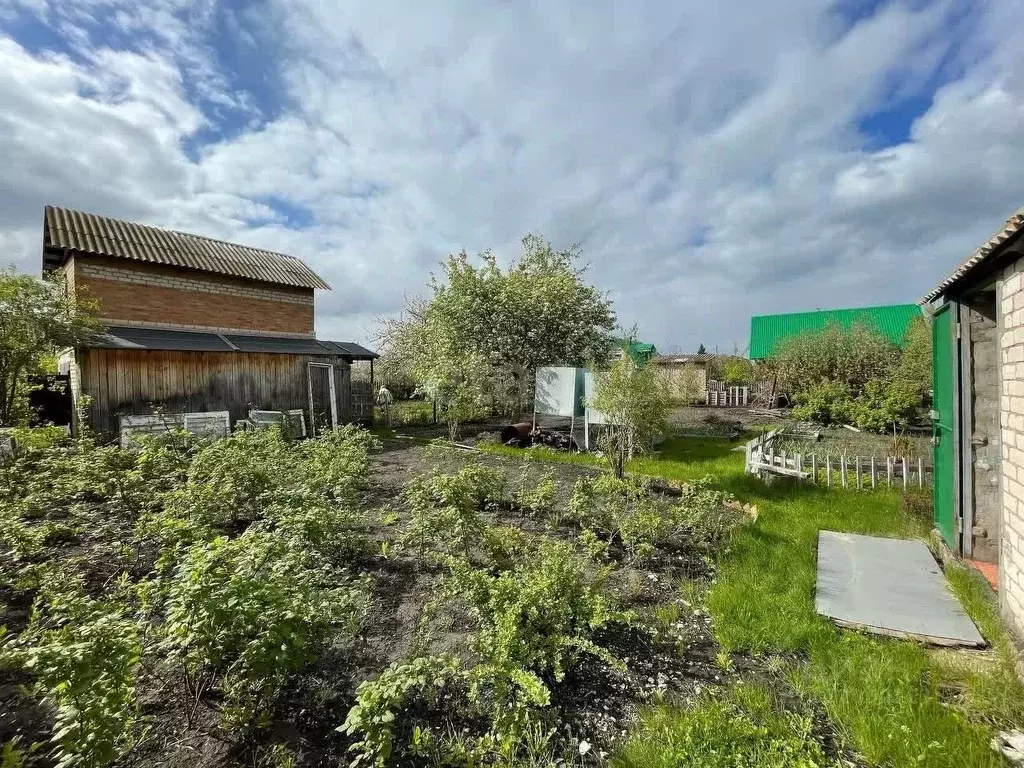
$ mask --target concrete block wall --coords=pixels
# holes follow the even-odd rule
[[[1004,270],[998,282],[997,300],[1000,366],[1000,398],[1002,505],[999,556],[999,597],[1002,612],[1020,634],[1024,636],[1024,257]]]
[[[101,317],[105,322],[180,328],[312,336],[314,332],[314,290],[262,283],[228,276],[113,258],[78,255],[68,262],[69,280],[78,294],[99,303]]]
[[[967,301],[971,349],[971,390],[972,432],[970,436],[973,498],[972,559],[987,562],[998,563],[1002,505],[999,477],[1000,459],[999,376],[999,355],[996,299],[994,291],[988,291]]]

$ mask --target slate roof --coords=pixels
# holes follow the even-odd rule
[[[1002,246],[1024,228],[1024,206],[1015,212],[1004,224],[1002,228],[980,246],[946,278],[919,300],[921,304],[927,303],[944,295],[977,267],[994,255],[998,253]]]
[[[44,269],[52,269],[62,264],[71,250],[143,262],[175,266],[294,287],[329,290],[330,286],[300,260],[291,256],[205,237],[47,205],[44,212]]]

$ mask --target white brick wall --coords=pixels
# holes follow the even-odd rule
[[[221,283],[189,277],[156,274],[95,264],[91,264],[86,261],[79,266],[79,271],[82,276],[128,283],[214,294],[236,296],[311,306],[314,300],[311,292],[307,295],[299,295],[236,284]]]
[[[1000,602],[1006,617],[1024,634],[1024,483],[1024,402],[1024,285],[1022,281],[1024,258],[1003,271],[998,287],[1000,366],[1000,421],[1002,449],[1002,492],[1003,496],[999,560]]]

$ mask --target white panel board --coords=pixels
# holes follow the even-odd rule
[[[582,415],[581,369],[573,367],[542,367],[537,369],[535,389],[535,412],[539,415],[570,417]]]
[[[583,371],[583,393],[584,401],[588,403],[594,397],[596,389],[594,375],[589,371]],[[606,424],[611,423],[605,414],[592,408],[587,405],[586,412],[586,422],[591,425],[598,424]]]
[[[161,414],[159,415],[136,415],[120,417],[120,444],[122,448],[130,448],[134,443],[133,436],[140,435],[152,435],[163,434],[182,425],[182,414]]]
[[[304,418],[304,412],[300,409],[294,409],[283,412],[279,411],[257,410],[251,410],[249,414],[249,420],[257,427],[265,427],[274,424],[279,424],[283,423],[283,413],[287,414],[290,422],[298,425],[299,431],[302,437],[306,437],[306,428]]]
[[[216,412],[200,412],[184,414],[184,428],[193,434],[204,437],[225,437],[230,435],[230,415],[228,411],[220,411]]]

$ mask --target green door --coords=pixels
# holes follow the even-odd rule
[[[934,493],[933,497],[935,525],[953,551],[959,553],[960,549],[956,540],[956,507],[954,478],[955,468],[955,424],[954,379],[956,374],[955,341],[955,314],[947,303],[933,318],[933,431]]]

